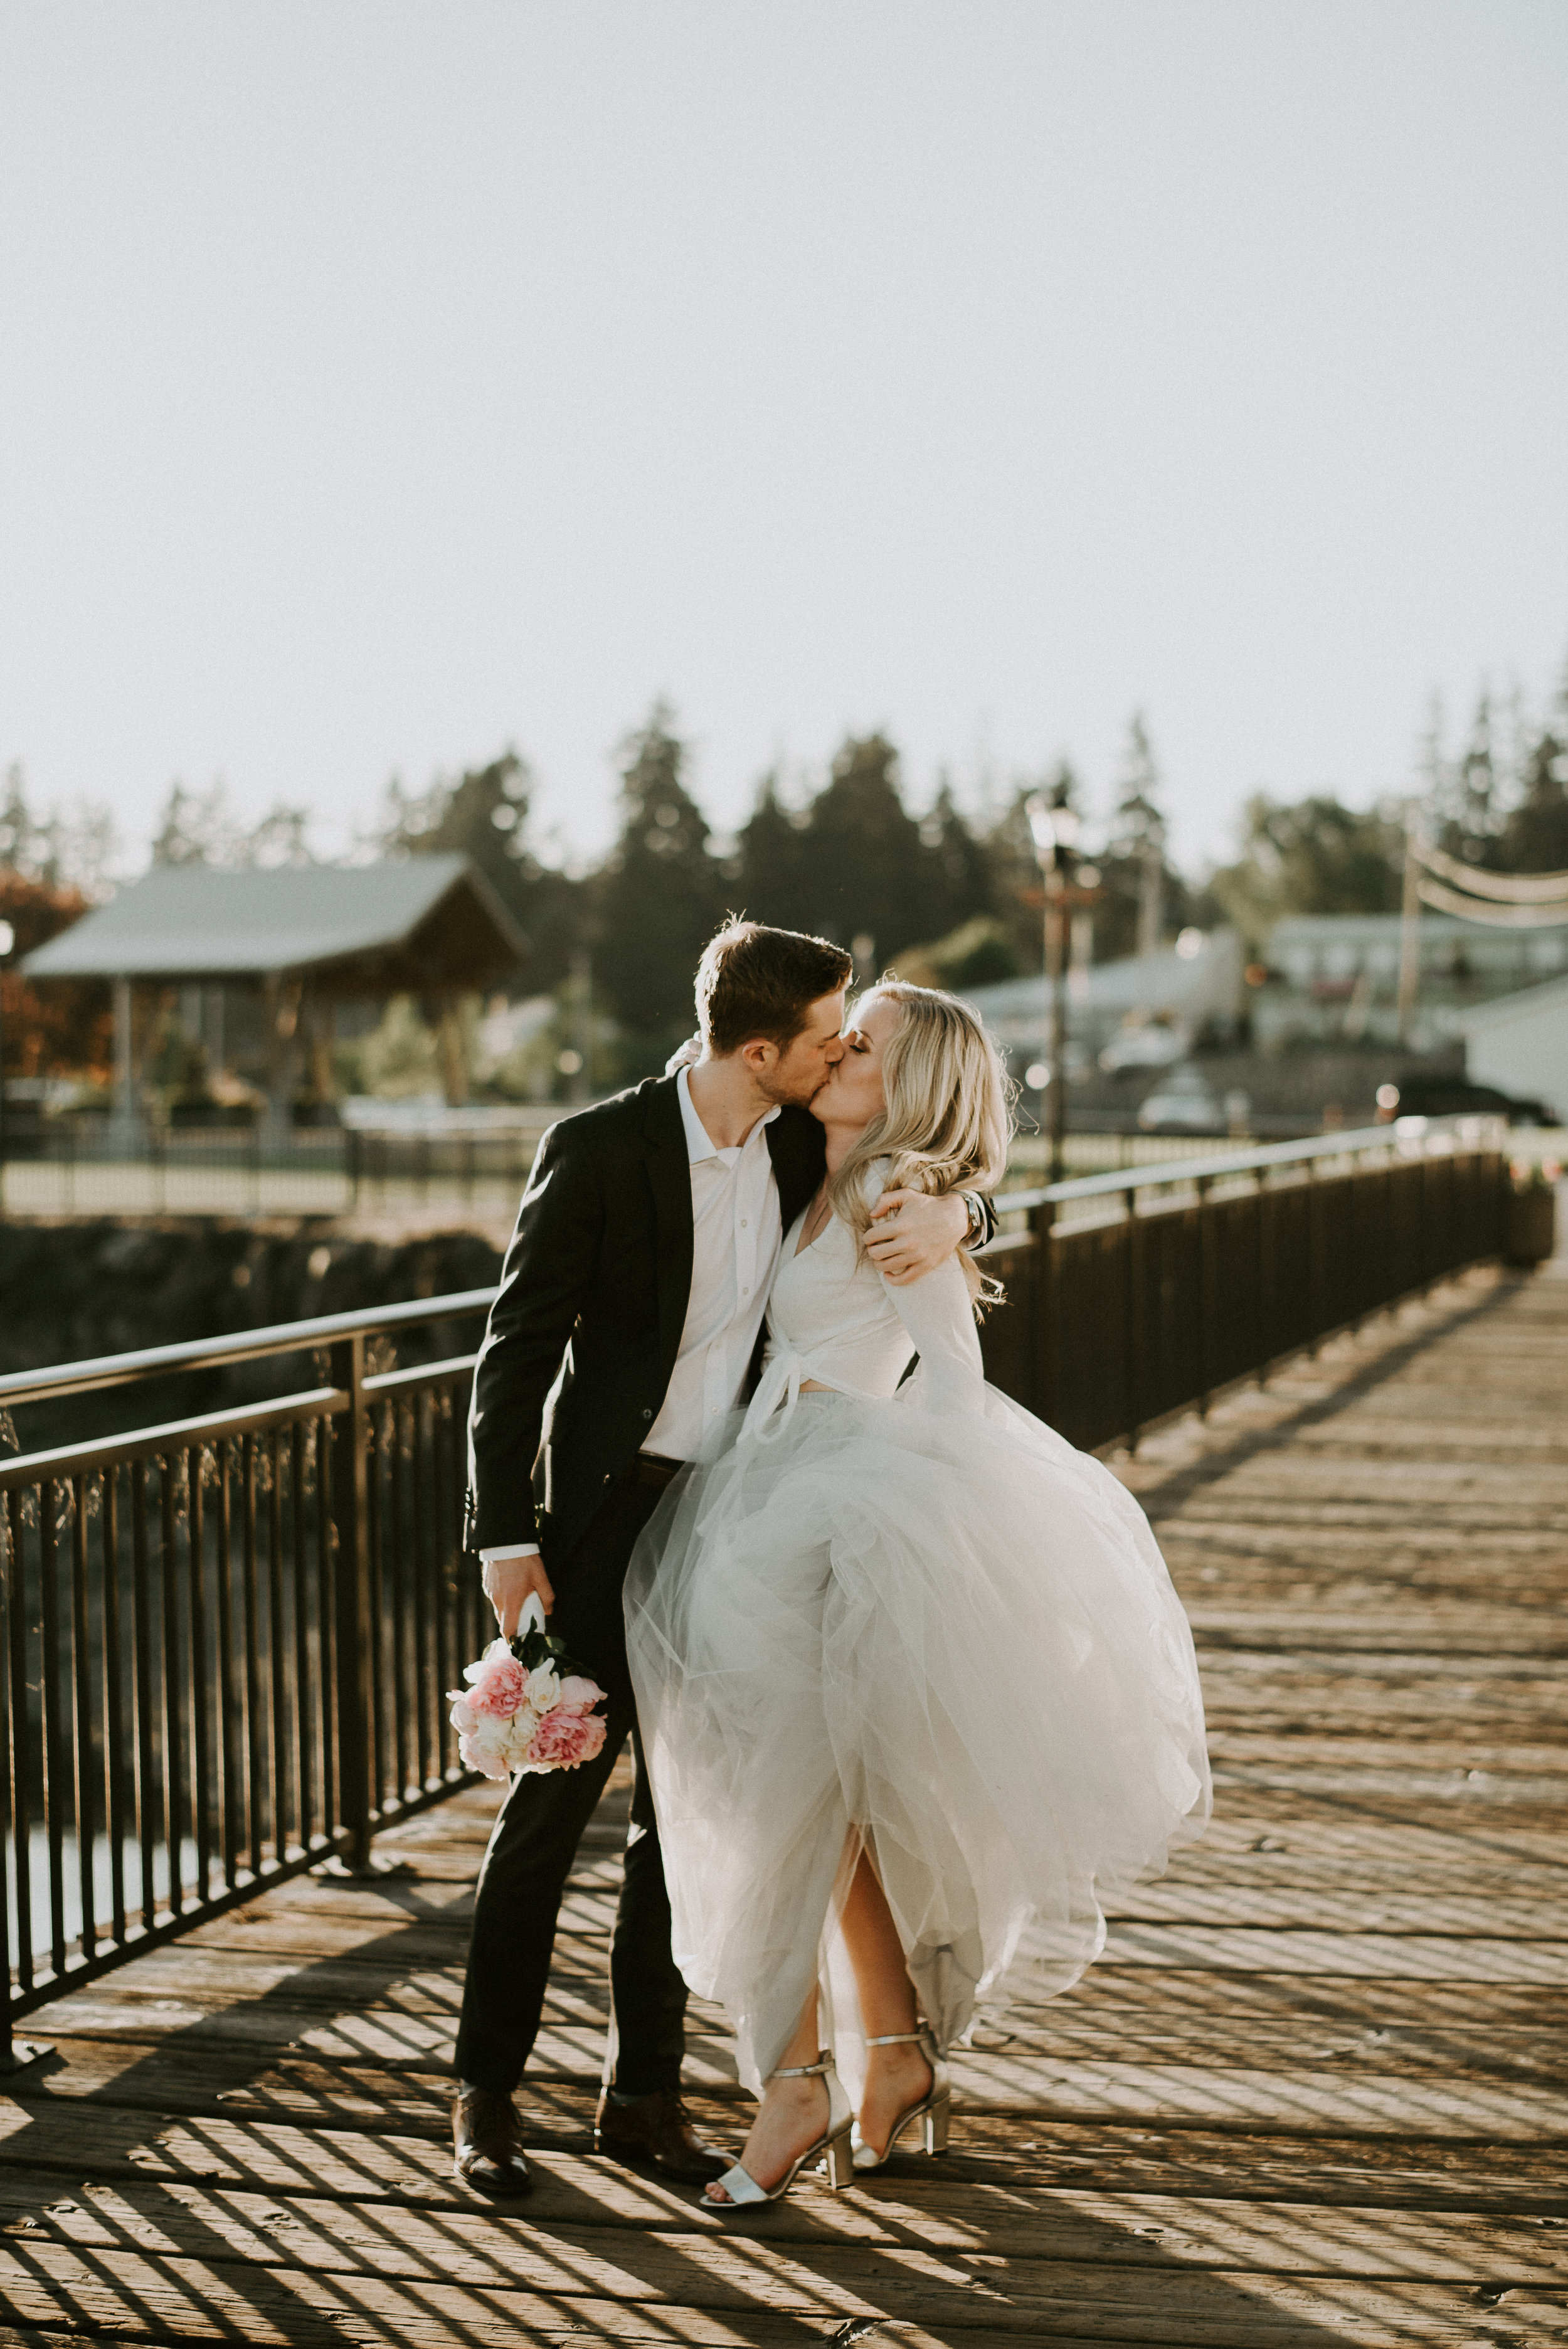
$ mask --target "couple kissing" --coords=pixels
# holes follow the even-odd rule
[[[1105,1906],[1205,1823],[1211,1793],[1191,1635],[1145,1517],[1109,1473],[984,1381],[976,1319],[999,1295],[977,1265],[1011,1138],[1006,1075],[976,1015],[956,997],[886,979],[845,1012],[851,958],[830,942],[737,920],[709,942],[696,974],[697,1045],[671,1073],[560,1121],[541,1142],[474,1373],[466,1534],[504,1637],[535,1595],[569,1652],[607,1693],[607,1734],[591,1762],[511,1782],[481,1869],[456,2052],[455,2169],[476,2190],[500,2199],[531,2183],[513,2099],[539,2030],[561,1899],[582,1832],[628,1738],[635,1759],[632,1819],[610,1959],[612,2021],[596,2150],[696,2185],[720,2211],[777,2198],[819,2158],[837,2189],[907,2143],[944,2150],[950,2110],[946,2054],[978,2011],[1068,1988],[1102,1947]],[[681,2097],[688,1991],[718,2001],[733,2025],[740,2078],[761,2100],[738,2160],[702,2140]]]

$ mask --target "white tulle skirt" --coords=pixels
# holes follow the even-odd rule
[[[776,1441],[743,1443],[671,1485],[636,1549],[625,1586],[628,1646],[672,1905],[675,1956],[692,1989],[722,2003],[735,2027],[741,2076],[754,2089],[781,2057],[815,1977],[836,2001],[835,2028],[856,2032],[846,1969],[834,1957],[836,1913],[862,1845],[870,1851],[898,1928],[923,2013],[943,2047],[966,2030],[977,2009],[1047,1997],[1070,1986],[1103,1947],[1106,1907],[1204,1826],[1211,1797],[1200,1688],[1190,1630],[1144,1514],[1109,1471],[992,1389],[961,1414],[934,1409],[919,1372],[890,1401],[808,1392]]]

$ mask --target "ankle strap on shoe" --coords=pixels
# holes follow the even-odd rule
[[[869,2047],[903,2044],[918,2044],[923,2041],[928,2034],[923,2030],[910,2033],[867,2037],[862,2044]]]
[[[767,2076],[770,2079],[807,2076],[818,2076],[825,2075],[833,2070],[833,2057],[830,2052],[820,2052],[819,2060],[814,2064],[803,2066],[779,2067]]]

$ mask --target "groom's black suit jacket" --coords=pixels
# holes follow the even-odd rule
[[[694,1247],[690,1162],[675,1077],[657,1079],[563,1120],[545,1133],[531,1174],[475,1372],[469,1423],[466,1540],[471,1550],[539,1539],[551,1572],[564,1563],[612,1482],[633,1462],[662,1406],[679,1349],[689,1296]],[[825,1170],[823,1129],[803,1108],[785,1107],[765,1130],[786,1232],[816,1189]],[[543,1439],[543,1512],[537,1511],[533,1476]]]

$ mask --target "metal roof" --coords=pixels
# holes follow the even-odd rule
[[[1461,1033],[1470,1035],[1494,1026],[1506,1026],[1523,1019],[1532,1019],[1543,1013],[1549,1019],[1561,1019],[1568,1030],[1568,976],[1542,980],[1451,1015],[1451,1024]]]
[[[1225,926],[1208,934],[1198,955],[1188,957],[1168,948],[1149,956],[1120,957],[1093,965],[1077,976],[1072,1015],[1075,1020],[1099,1016],[1116,1019],[1133,1009],[1169,1010],[1200,1019],[1210,1012],[1227,1014],[1238,1009],[1242,986],[1242,956],[1236,932]],[[958,990],[1000,1042],[1037,1040],[1047,1005],[1047,982],[1043,975],[1035,975]]]
[[[525,940],[485,879],[466,856],[447,853],[362,867],[305,866],[232,871],[197,866],[157,867],[26,957],[22,968],[31,979],[104,978],[194,980],[300,972],[368,957],[385,961],[408,947],[414,935],[454,893],[469,900],[462,919],[490,963],[515,964],[527,952]]]

